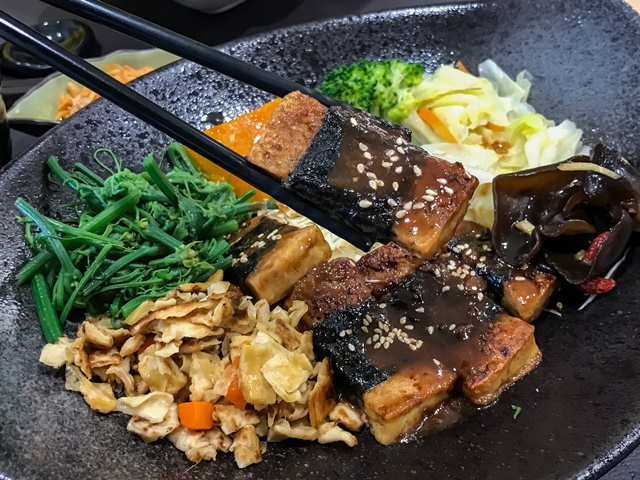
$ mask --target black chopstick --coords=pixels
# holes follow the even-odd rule
[[[113,103],[207,158],[234,175],[261,190],[361,249],[368,249],[372,243],[360,232],[331,217],[328,213],[283,187],[280,182],[252,165],[243,157],[207,136],[203,133],[174,115],[168,112],[133,90],[29,27],[23,24],[0,9],[0,37],[21,46],[30,53],[66,75],[91,89]]]
[[[238,59],[184,36],[118,9],[97,0],[41,0],[46,3],[65,10],[145,42],[250,85],[278,96],[282,96],[297,90],[316,99],[327,106],[334,106],[343,104],[312,89]]]

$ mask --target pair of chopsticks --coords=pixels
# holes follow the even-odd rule
[[[52,67],[89,88],[113,103],[207,158],[232,174],[261,190],[361,249],[368,250],[373,242],[357,230],[331,217],[328,210],[323,209],[283,187],[280,181],[251,164],[243,157],[152,102],[148,99],[14,18],[0,9],[0,37],[20,46]],[[50,4],[109,27],[253,86],[279,96],[298,90],[329,106],[339,103],[311,89],[242,61],[183,36],[95,0],[44,0]]]

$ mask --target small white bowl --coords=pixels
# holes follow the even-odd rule
[[[74,81],[58,72],[47,77],[40,83],[31,89],[12,106],[8,113],[9,119],[29,119],[55,121],[60,98],[66,91],[67,84]],[[92,64],[101,68],[105,68],[111,64],[128,65],[138,70],[146,65],[156,69],[178,60],[177,56],[158,49],[149,49],[147,50],[120,50],[103,57],[89,60]]]
[[[247,0],[173,0],[174,2],[195,10],[210,14],[222,13],[242,3]]]

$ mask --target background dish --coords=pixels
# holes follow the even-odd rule
[[[368,434],[362,435],[357,449],[313,445],[273,446],[262,464],[245,472],[237,472],[230,457],[222,456],[217,464],[203,462],[194,468],[167,444],[147,446],[125,431],[126,417],[98,417],[75,395],[63,390],[63,380],[36,363],[42,341],[28,290],[14,287],[14,273],[27,254],[20,227],[14,223],[16,195],[26,195],[38,209],[60,200],[53,188],[44,188],[46,176],[41,167],[49,154],[58,154],[67,164],[86,160],[95,148],[108,146],[133,165],[168,139],[103,101],[98,101],[61,125],[0,175],[0,219],[5,227],[0,235],[2,267],[0,271],[0,329],[4,343],[0,353],[0,396],[11,399],[0,404],[0,473],[9,478],[151,478],[210,478],[211,474],[242,478],[250,473],[257,478],[314,478],[362,476],[373,479],[426,474],[435,478],[591,478],[605,471],[638,442],[640,419],[640,379],[637,362],[640,347],[634,337],[639,281],[631,274],[640,267],[637,255],[633,256],[618,289],[578,316],[567,305],[564,318],[546,317],[537,322],[537,339],[545,357],[538,370],[507,392],[496,405],[454,428],[412,444],[389,447],[378,446]],[[573,0],[560,4],[547,0],[542,3],[475,4],[404,10],[300,26],[225,46],[231,54],[312,85],[327,69],[365,57],[375,58],[393,56],[425,63],[429,68],[460,59],[471,68],[484,58],[493,57],[511,73],[526,67],[537,77],[531,102],[552,119],[570,118],[586,131],[586,141],[606,140],[618,146],[629,159],[640,155],[639,126],[632,120],[639,108],[634,90],[640,67],[632,53],[640,41],[640,19],[628,6],[614,0],[597,4]],[[137,89],[202,128],[202,115],[221,110],[229,118],[259,105],[268,96],[190,64],[181,62],[137,81]],[[511,404],[523,407],[519,418],[513,421]]]
[[[61,95],[65,93],[68,82],[78,83],[73,81],[67,76],[56,73],[46,78],[36,86],[31,89],[19,100],[12,107],[7,114],[10,119],[34,119],[55,121],[57,116],[57,109]],[[89,60],[92,64],[101,68],[105,68],[109,65],[115,63],[123,65],[128,65],[135,69],[139,69],[145,66],[149,66],[156,69],[178,60],[177,56],[158,49],[149,49],[147,50],[120,50],[103,57]]]

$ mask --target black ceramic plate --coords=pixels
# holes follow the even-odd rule
[[[368,433],[360,434],[357,448],[313,444],[271,444],[262,464],[238,472],[230,456],[221,454],[218,463],[204,462],[194,467],[166,441],[148,446],[125,430],[125,415],[101,416],[91,411],[78,394],[65,391],[62,377],[37,362],[43,342],[28,289],[15,287],[15,273],[28,254],[12,203],[18,195],[26,196],[38,207],[47,210],[58,201],[57,194],[47,181],[43,163],[49,154],[58,154],[67,166],[76,161],[86,162],[97,147],[110,147],[130,165],[138,165],[144,155],[167,143],[169,139],[101,100],[66,121],[0,175],[0,461],[0,478],[18,479],[97,478],[347,478],[498,478],[502,479],[593,478],[607,470],[638,442],[640,434],[640,344],[636,336],[640,259],[633,254],[616,290],[580,314],[566,307],[563,318],[545,317],[536,322],[536,336],[545,358],[534,372],[505,393],[493,407],[442,433],[410,444],[382,447]],[[619,147],[628,158],[640,159],[639,87],[640,69],[640,18],[622,1],[543,0],[502,4],[475,4],[404,10],[305,25],[227,45],[225,51],[312,86],[330,67],[364,58],[396,57],[425,63],[430,68],[460,59],[469,67],[490,56],[513,75],[526,66],[536,78],[530,101],[541,111],[557,121],[569,117],[585,130],[588,143],[605,140]],[[178,63],[141,79],[137,88],[169,109],[203,128],[202,116],[220,110],[229,118],[257,106],[269,97],[189,63]],[[523,407],[520,416],[514,421],[511,404]]]

